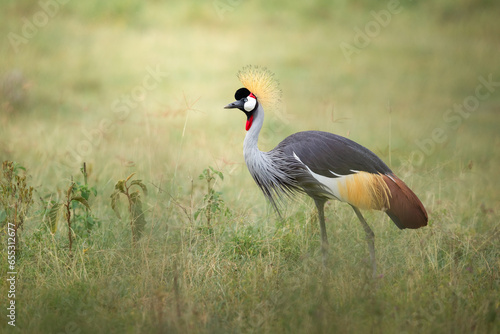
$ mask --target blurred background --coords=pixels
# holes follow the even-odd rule
[[[243,165],[242,152],[245,118],[240,112],[222,109],[233,97],[234,91],[241,86],[235,73],[247,64],[265,66],[274,72],[283,92],[283,111],[268,111],[260,149],[269,150],[287,135],[300,130],[315,129],[334,132],[359,142],[377,153],[397,171],[400,167],[436,183],[432,173],[437,169],[460,168],[472,162],[486,180],[499,168],[499,85],[493,85],[487,98],[480,100],[466,116],[450,110],[455,104],[462,105],[481,83],[480,77],[500,82],[498,6],[495,1],[442,1],[438,3],[409,1],[313,1],[296,5],[282,0],[269,3],[262,1],[109,1],[103,2],[45,1],[2,1],[1,7],[0,88],[0,155],[2,159],[16,160],[29,167],[36,180],[59,180],[86,161],[101,180],[107,180],[132,169],[151,179],[171,180],[196,175],[207,165],[214,165],[237,178],[230,188],[239,189],[251,181]],[[498,182],[489,180],[483,190],[498,200]]]

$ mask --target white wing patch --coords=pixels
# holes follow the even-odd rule
[[[310,168],[302,162],[298,156],[293,152],[295,159],[302,163],[307,169],[312,176],[328,190],[331,194],[333,199],[336,199],[342,201],[346,201],[346,199],[343,199],[341,195],[339,190],[339,186],[343,186],[345,189],[347,179],[353,176],[355,174],[345,175],[340,175],[331,171],[330,172],[337,177],[332,178],[317,174],[310,170]]]
[[[337,177],[342,177],[343,175],[338,174],[330,170],[328,171]]]

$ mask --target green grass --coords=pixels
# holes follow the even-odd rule
[[[358,1],[334,5],[327,1],[299,4],[260,1],[242,2],[219,17],[211,2],[140,2],[132,0],[99,4],[68,2],[16,53],[6,37],[11,32],[21,34],[24,16],[29,20],[41,9],[36,1],[5,1],[1,5],[0,86],[10,85],[22,97],[15,99],[2,88],[0,96],[0,160],[16,161],[27,168],[28,183],[34,187],[35,202],[21,234],[21,254],[17,260],[16,327],[8,326],[4,313],[7,301],[6,266],[2,265],[0,332],[39,333],[337,333],[500,333],[500,180],[497,176],[500,165],[500,86],[455,128],[442,118],[446,111],[475,93],[480,76],[500,82],[498,5],[493,1],[444,1],[437,4],[402,1],[402,11],[348,63],[339,46],[341,42],[352,43],[356,27],[362,28],[373,18],[369,12],[387,9],[387,4]],[[328,203],[326,213],[330,252],[327,269],[322,266],[319,228],[313,203],[305,197],[289,205],[278,220],[252,180],[243,162],[244,115],[223,109],[240,86],[235,73],[246,64],[263,65],[274,71],[283,91],[284,117],[268,110],[259,148],[267,151],[292,132],[311,129],[328,131],[347,136],[374,151],[418,194],[429,212],[429,226],[415,231],[399,231],[384,213],[364,212],[375,233],[380,278],[371,279],[364,233],[350,207],[340,202]],[[101,221],[89,237],[75,239],[71,256],[63,220],[54,236],[46,229],[40,199],[50,195],[62,199],[72,179],[83,182],[79,169],[85,160],[89,169],[89,186],[96,186],[97,196],[89,197],[93,215]],[[143,237],[134,248],[124,200],[121,221],[112,211],[110,199],[115,183],[133,173],[147,185],[150,194],[142,199],[147,223]],[[217,211],[208,227],[204,214],[193,215],[206,204],[207,184],[197,176],[210,165],[223,172],[225,178],[214,183],[228,211]],[[114,104],[141,87],[150,67],[167,73],[126,115],[114,112]],[[419,149],[417,142],[431,139],[434,128],[442,128],[447,137],[418,163],[411,159]],[[20,85],[11,76],[15,68],[23,74]],[[7,261],[6,242],[2,242],[1,264]]]

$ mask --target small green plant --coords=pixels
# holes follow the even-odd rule
[[[134,172],[124,180],[119,180],[115,186],[115,190],[111,196],[111,206],[118,218],[121,218],[117,205],[120,194],[125,195],[128,201],[128,205],[130,216],[130,222],[132,233],[132,237],[133,243],[137,242],[141,237],[146,224],[145,216],[143,211],[141,198],[139,189],[133,192],[129,192],[132,186],[137,186],[141,188],[145,196],[147,196],[147,186],[140,180],[134,180],[127,184],[127,183],[135,174]]]
[[[90,207],[86,199],[80,195],[74,195],[76,187],[74,182],[72,182],[66,193],[65,201],[61,203],[64,211],[66,220],[68,228],[69,249],[71,253],[72,247],[72,231],[73,233],[72,227],[71,214],[73,207],[74,203],[78,202],[82,204],[88,210],[90,210]]]
[[[204,213],[207,220],[207,225],[210,230],[211,228],[211,223],[214,216],[219,213],[229,214],[229,210],[225,207],[225,204],[222,198],[222,193],[218,192],[213,189],[213,181],[215,181],[217,176],[222,180],[225,178],[222,172],[217,170],[210,166],[204,170],[199,176],[199,180],[205,180],[207,184],[207,192],[204,197],[203,202],[203,206],[196,211],[193,218],[198,219],[199,214]]]
[[[19,251],[19,230],[23,228],[25,218],[33,202],[32,197],[33,191],[33,187],[27,185],[25,175],[19,175],[21,170],[25,171],[25,168],[17,163],[5,160],[2,164],[2,169],[0,177],[0,228],[8,233],[9,237],[9,245],[11,245],[11,239],[13,244],[15,251]]]
[[[61,211],[64,211],[65,218],[68,228],[68,232],[69,250],[72,250],[73,239],[73,235],[71,214],[74,210],[77,203],[81,203],[87,210],[91,210],[87,200],[80,195],[75,195],[74,193],[76,188],[74,182],[71,182],[69,187],[66,192],[66,197],[62,202],[51,200],[47,202],[47,207],[45,211],[45,219],[47,220],[48,224],[50,230],[53,234],[57,232],[57,226]]]
[[[74,201],[72,204],[74,223],[73,229],[76,235],[82,237],[86,237],[90,236],[91,232],[96,225],[100,225],[100,221],[96,217],[92,215],[89,208],[85,207],[83,213],[81,210],[77,210],[78,202]],[[91,194],[95,196],[97,195],[97,191],[96,187],[89,187],[87,179],[88,175],[86,167],[86,163],[83,163],[83,166],[80,170],[83,175],[83,184],[79,182],[75,182],[73,192],[78,193],[88,202]]]
[[[44,218],[52,234],[56,233],[61,211],[65,213],[65,218],[68,228],[69,249],[71,250],[73,241],[72,234],[81,237],[89,236],[94,226],[99,224],[99,220],[92,215],[88,201],[91,194],[97,196],[97,191],[95,187],[89,187],[87,180],[88,175],[86,168],[86,162],[81,169],[84,180],[83,184],[79,182],[72,182],[66,192],[66,198],[62,201],[56,201],[51,197],[47,200],[41,199],[44,207]]]

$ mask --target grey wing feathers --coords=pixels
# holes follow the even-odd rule
[[[336,177],[336,175],[348,175],[354,173],[353,171],[363,171],[371,173],[375,173],[388,174],[392,172],[386,164],[371,151],[357,143],[344,137],[336,135],[331,133],[318,131],[305,131],[296,133],[284,139],[275,149],[283,151],[287,155],[291,156],[295,153],[308,168],[315,173],[328,177]]]

